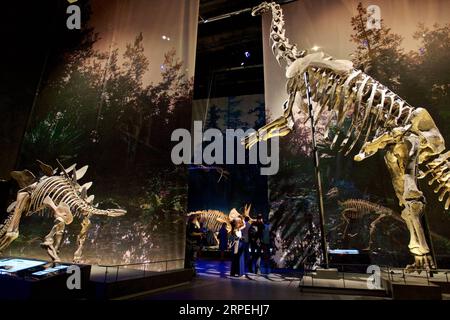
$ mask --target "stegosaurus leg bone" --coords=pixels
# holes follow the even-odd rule
[[[61,262],[58,253],[58,248],[64,233],[65,227],[66,224],[62,218],[59,217],[55,219],[54,225],[48,235],[46,235],[43,243],[41,243],[41,247],[47,250],[48,255],[51,257],[54,262]]]
[[[80,232],[77,238],[77,242],[78,246],[77,249],[74,254],[73,262],[76,263],[81,263],[82,261],[82,252],[85,241],[86,240],[88,231],[91,225],[90,217],[92,217],[89,215],[83,218],[81,225],[82,227]]]
[[[73,220],[73,216],[68,205],[64,202],[61,202],[57,207],[51,198],[48,195],[44,200],[43,204],[53,211],[55,220],[54,225],[51,230],[46,236],[41,246],[47,250],[47,252],[53,261],[57,262],[61,261],[58,255],[59,248],[63,237],[66,224],[71,224]]]

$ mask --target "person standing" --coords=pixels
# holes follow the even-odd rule
[[[232,228],[231,235],[233,245],[232,248],[232,259],[230,275],[232,276],[239,277],[243,276],[245,273],[245,267],[243,251],[242,233],[239,228],[237,220],[233,220],[231,223]]]
[[[251,229],[249,231],[249,238],[251,253],[251,257],[250,272],[256,273],[260,272],[261,257],[262,251],[262,238],[264,227],[263,218],[261,214],[259,214],[256,221],[252,225]]]
[[[224,222],[222,225],[218,235],[219,240],[220,260],[223,261],[225,252],[228,248],[228,235],[227,224]]]
[[[197,257],[197,253],[199,249],[199,245],[201,240],[202,234],[200,231],[198,220],[196,215],[189,216],[188,222],[186,228],[186,235],[185,258],[185,268],[193,270],[194,275],[196,274],[195,267],[195,262]]]
[[[270,263],[272,248],[272,239],[271,224],[267,220],[264,224],[264,228],[262,234],[262,256],[264,264],[265,270],[268,275],[271,271],[271,263]]]
[[[250,254],[249,249],[250,251],[249,242],[249,231],[251,227],[250,218],[249,216],[246,216],[244,220],[245,226],[242,230],[242,237],[244,257],[245,268],[246,272],[250,270],[251,270],[250,265]]]
[[[200,231],[201,237],[200,235],[198,254],[197,252],[197,257],[199,257],[201,256],[202,252],[207,245],[207,242],[206,238],[207,234],[207,230],[205,227],[203,222],[200,222],[199,233]]]

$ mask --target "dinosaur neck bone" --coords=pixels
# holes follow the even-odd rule
[[[292,63],[297,59],[306,56],[306,50],[299,51],[296,45],[290,43],[288,38],[285,35],[285,30],[284,26],[285,24],[282,10],[279,4],[277,4],[274,2],[264,2],[252,10],[252,15],[256,15],[265,13],[270,11],[272,15],[270,38],[272,42],[272,50],[274,55],[280,65],[283,60],[288,66]]]

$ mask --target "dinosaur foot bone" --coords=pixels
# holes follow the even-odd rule
[[[53,243],[47,240],[40,244],[41,248],[45,249],[52,260],[53,263],[57,263],[62,261],[61,260],[59,257],[58,252],[54,246],[53,247]]]
[[[409,273],[418,272],[419,274],[423,271],[429,272],[433,269],[436,269],[433,259],[430,254],[426,254],[422,255],[415,255],[415,261],[412,265],[407,265],[404,272]]]

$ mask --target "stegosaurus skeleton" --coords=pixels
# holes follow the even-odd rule
[[[65,227],[72,223],[74,215],[83,219],[81,223],[82,228],[77,238],[78,247],[74,255],[74,262],[80,262],[82,257],[82,250],[91,223],[90,218],[95,215],[115,217],[124,215],[127,211],[120,209],[114,209],[100,210],[92,205],[95,196],[87,196],[87,191],[92,185],[91,181],[80,186],[78,182],[86,173],[88,165],[76,171],[76,164],[66,169],[58,162],[60,168],[59,172],[50,166],[38,161],[43,175],[38,180],[29,170],[19,171],[14,171],[10,174],[18,183],[21,189],[18,191],[16,200],[7,208],[8,216],[0,227],[0,251],[9,246],[19,235],[19,224],[22,216],[43,213],[49,208],[55,219],[53,227],[41,245],[47,252],[54,262],[60,261],[58,253]],[[72,177],[68,176],[72,171]]]
[[[252,16],[268,12],[272,13],[272,21],[270,37],[273,43],[272,48],[278,62],[284,61],[286,65],[287,91],[289,97],[284,106],[284,112],[282,116],[264,126],[243,141],[248,149],[258,142],[278,136],[285,136],[292,131],[294,126],[293,111],[294,106],[298,106],[303,113],[308,114],[307,87],[303,78],[306,71],[310,77],[310,93],[316,120],[328,112],[327,131],[335,121],[337,128],[341,128],[341,134],[337,134],[331,144],[332,148],[337,146],[348,155],[358,142],[362,142],[362,146],[358,154],[354,157],[354,161],[361,161],[381,150],[386,150],[385,161],[391,175],[396,195],[403,209],[401,217],[404,219],[410,233],[409,251],[416,257],[414,264],[407,266],[407,270],[426,269],[435,268],[420,220],[425,208],[425,199],[417,184],[417,179],[429,175],[433,176],[429,184],[437,183],[436,193],[441,192],[438,199],[442,202],[450,191],[450,152],[445,152],[445,142],[429,113],[424,108],[414,108],[393,92],[360,70],[354,69],[351,61],[343,60],[335,60],[321,52],[308,55],[305,50],[300,51],[286,39],[282,10],[279,4],[264,2],[252,10]],[[338,144],[339,138],[344,130],[344,120],[351,119],[350,128],[344,133],[343,140]],[[423,172],[418,171],[417,165],[425,165],[427,170]],[[447,211],[450,206],[450,194],[444,204]]]

